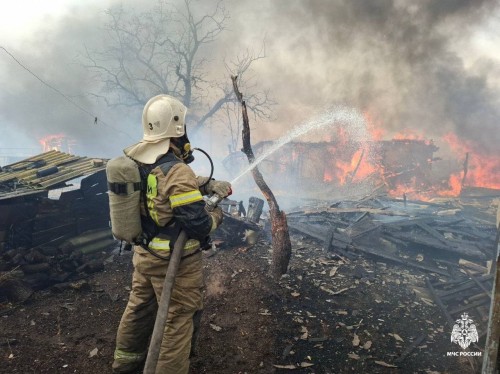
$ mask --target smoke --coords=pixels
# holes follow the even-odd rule
[[[265,25],[268,63],[259,65],[259,75],[273,91],[280,104],[277,112],[278,120],[284,126],[302,121],[322,107],[339,103],[350,105],[365,111],[387,130],[390,135],[405,129],[411,129],[427,137],[439,137],[451,131],[491,153],[498,150],[499,86],[490,84],[496,70],[487,69],[488,62],[483,58],[482,69],[467,67],[478,30],[498,11],[498,1],[422,1],[418,2],[397,0],[363,1],[334,1],[311,0],[307,1],[268,1],[268,8],[260,10],[260,25]],[[249,4],[239,19],[241,23],[235,30],[243,29],[243,33],[234,32],[233,42],[237,44],[238,37],[254,27],[252,16],[247,23],[244,16],[252,11]]]
[[[253,141],[280,137],[292,128],[334,105],[345,105],[367,113],[391,135],[405,129],[410,129],[437,140],[448,132],[453,132],[491,154],[498,153],[499,81],[494,76],[499,70],[489,56],[479,56],[475,47],[479,31],[499,12],[497,1],[441,0],[437,1],[385,0],[372,1],[356,0],[267,0],[256,2],[225,2],[230,17],[227,29],[217,40],[202,50],[209,63],[210,75],[229,80],[222,60],[233,58],[240,51],[251,48],[257,51],[265,41],[266,58],[257,61],[252,67],[255,84],[264,89],[269,89],[278,103],[273,112],[273,121],[251,121]],[[18,48],[10,50],[34,72],[100,119],[94,125],[94,119],[42,84],[4,54],[0,60],[3,71],[0,77],[3,88],[0,98],[0,119],[5,130],[0,146],[16,143],[16,137],[7,138],[18,132],[20,139],[37,138],[52,133],[64,133],[75,140],[78,145],[74,152],[101,157],[112,157],[128,145],[140,139],[140,108],[125,109],[121,107],[109,108],[88,93],[99,91],[99,83],[79,62],[84,45],[91,49],[101,47],[106,37],[102,30],[106,17],[103,10],[121,2],[109,1],[103,4],[75,8],[65,16],[47,24]],[[226,134],[211,129],[209,139],[214,148],[225,152],[228,142]],[[155,6],[155,0],[124,3],[127,9],[138,13]],[[195,1],[194,6],[199,11],[209,6]]]
[[[125,112],[119,114],[94,98],[90,93],[95,92],[98,84],[83,66],[79,55],[85,45],[98,46],[102,37],[99,23],[104,21],[102,10],[95,8],[75,8],[67,15],[58,19],[50,19],[34,33],[32,37],[11,45],[7,42],[3,45],[14,57],[0,50],[1,81],[3,89],[0,95],[0,117],[2,132],[0,139],[0,148],[24,148],[37,149],[37,154],[42,151],[39,139],[50,134],[62,134],[74,145],[70,149],[72,153],[98,157],[113,157],[122,147],[125,142],[132,144],[140,135],[140,129],[132,138],[135,128],[131,126]]]

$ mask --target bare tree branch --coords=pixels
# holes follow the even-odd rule
[[[163,0],[159,0],[156,6],[151,10],[136,14],[129,14],[123,6],[117,6],[105,11],[109,19],[104,26],[109,42],[103,49],[95,51],[85,48],[83,54],[84,66],[95,74],[102,83],[101,91],[93,95],[103,98],[109,106],[142,106],[152,96],[160,93],[169,94],[182,100],[190,109],[191,116],[198,119],[191,131],[198,131],[216,118],[219,111],[225,111],[224,123],[226,123],[228,111],[233,108],[236,100],[231,86],[227,83],[228,79],[217,80],[207,73],[207,56],[202,53],[204,46],[214,42],[226,29],[229,16],[222,0],[218,1],[210,11],[200,14],[192,0],[184,0],[178,8]],[[237,75],[239,85],[248,92],[248,107],[256,118],[267,118],[274,103],[267,92],[259,92],[250,75],[250,68],[253,63],[265,57],[265,44],[256,55],[248,50],[229,63],[224,62],[228,75]],[[238,121],[229,121],[228,128],[233,149],[237,144]]]

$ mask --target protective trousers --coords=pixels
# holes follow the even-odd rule
[[[136,247],[133,259],[134,269],[131,292],[128,303],[123,315],[118,329],[113,366],[113,373],[123,373],[134,372],[146,358],[149,338],[153,330],[156,315],[157,305],[161,297],[168,261],[159,259]],[[189,372],[191,341],[193,333],[193,317],[196,312],[202,309],[202,289],[203,285],[202,266],[202,253],[197,253],[181,260],[171,298],[166,327],[158,361],[156,374],[185,374]]]

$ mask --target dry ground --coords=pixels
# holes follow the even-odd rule
[[[423,285],[425,274],[365,258],[347,261],[321,249],[319,244],[295,235],[292,240],[294,250],[289,273],[277,285],[267,276],[270,246],[264,239],[252,247],[222,248],[214,255],[205,259],[206,295],[198,353],[192,363],[192,373],[473,373],[479,371],[479,361],[447,357],[445,352],[460,350],[458,346],[450,343],[450,331],[437,306],[423,302],[413,290],[413,286]],[[102,272],[94,274],[70,288],[58,292],[54,289],[39,291],[22,305],[0,304],[0,373],[110,373],[116,328],[127,300],[132,269],[130,254],[113,257]],[[395,363],[408,346],[423,332],[426,338],[403,361]],[[478,321],[478,329],[487,327],[484,321]]]

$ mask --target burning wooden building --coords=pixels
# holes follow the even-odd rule
[[[279,181],[279,185],[293,186],[295,191],[310,191],[323,190],[330,187],[348,187],[353,184],[364,184],[368,183],[372,186],[384,185],[388,191],[406,190],[426,190],[433,184],[433,163],[436,159],[433,155],[438,149],[432,141],[407,139],[395,139],[386,141],[354,142],[331,141],[314,143],[298,142],[291,142],[286,144],[266,158],[259,166],[260,170],[273,181]],[[225,168],[235,175],[248,164],[242,152],[235,152],[227,157],[224,161]],[[254,147],[257,157],[263,154],[274,144],[270,141],[259,142]]]
[[[109,208],[105,170],[106,160],[81,157],[53,150],[3,167],[0,171],[0,259],[0,272],[21,272],[22,278],[34,288],[42,288],[47,285],[65,281],[76,272],[86,271],[98,265],[89,264],[84,255],[107,248],[114,243],[109,226]],[[53,194],[61,193],[57,200]]]

